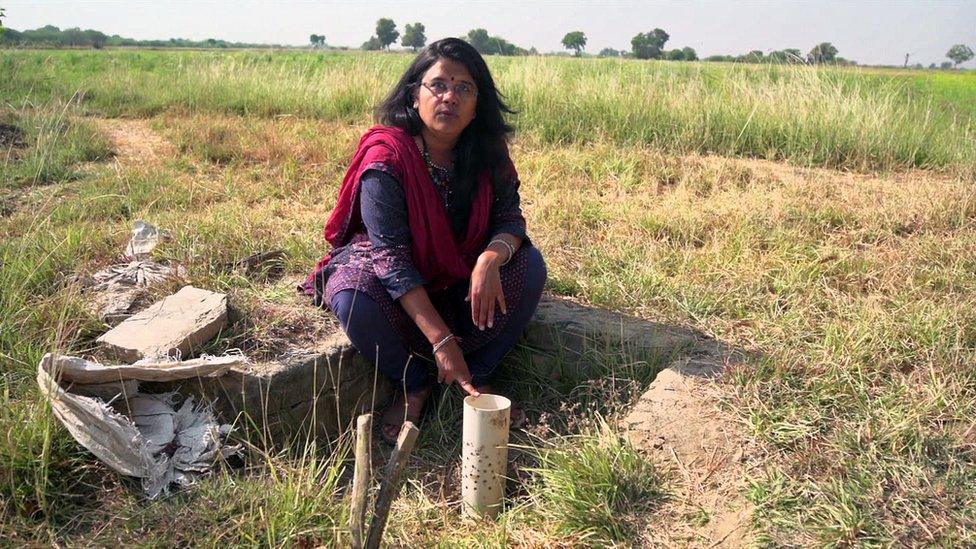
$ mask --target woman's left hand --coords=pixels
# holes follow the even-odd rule
[[[472,273],[467,300],[471,302],[472,321],[479,329],[492,328],[495,314],[496,303],[502,314],[507,314],[507,310],[500,277],[500,257],[493,251],[485,251],[478,259]]]

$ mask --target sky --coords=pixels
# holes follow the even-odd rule
[[[544,1],[384,1],[124,0],[0,0],[6,11],[5,25],[22,31],[50,24],[63,28],[81,27],[138,39],[187,38],[197,40],[216,38],[239,42],[307,45],[309,34],[325,35],[328,45],[358,47],[375,32],[375,21],[383,16],[395,20],[401,33],[406,23],[423,22],[429,41],[448,36],[463,36],[471,29],[480,27],[526,49],[534,47],[543,52],[562,50],[561,39],[568,31],[583,31],[588,38],[586,52],[595,53],[606,47],[629,50],[631,36],[660,27],[672,36],[665,49],[693,47],[701,57],[714,54],[734,54],[792,48],[808,52],[817,42],[832,42],[841,56],[865,64],[902,65],[906,52],[911,54],[910,63],[940,63],[951,45],[964,42],[976,51],[976,0],[884,1],[827,0],[753,1],[732,0],[640,2],[607,0],[592,2],[558,0]],[[976,60],[963,65],[976,68]]]

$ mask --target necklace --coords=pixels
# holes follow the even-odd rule
[[[423,146],[421,151],[423,158],[429,169],[433,171],[435,169],[446,172],[450,172],[450,169],[436,164],[432,161],[426,142],[422,134],[420,134],[421,141]]]

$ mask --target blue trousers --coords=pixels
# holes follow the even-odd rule
[[[432,363],[429,356],[423,357],[411,352],[391,324],[379,304],[365,293],[354,290],[341,290],[332,297],[331,308],[351,342],[367,361],[377,365],[380,371],[397,387],[405,386],[410,393],[422,390],[434,382]],[[527,248],[527,268],[524,274],[520,303],[516,310],[509,308],[506,322],[492,341],[466,354],[465,358],[475,387],[489,382],[505,354],[514,347],[537,307],[547,275],[544,260],[536,248]],[[467,306],[467,314],[459,315],[456,321],[461,325],[452,327],[455,334],[467,333],[477,329],[471,321],[470,305],[466,302],[458,308]]]

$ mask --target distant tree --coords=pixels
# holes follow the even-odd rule
[[[682,48],[683,56],[685,61],[697,61],[698,59],[697,52],[693,48],[689,47],[684,47],[686,48]]]
[[[509,42],[498,36],[491,36],[491,49],[501,55],[506,56],[516,56],[527,55],[530,53],[527,50]]]
[[[598,54],[599,57],[620,57],[622,53],[621,51],[609,47],[601,50]]]
[[[676,49],[663,52],[663,58],[668,60],[675,61],[682,61],[685,59],[683,50],[679,49]]]
[[[974,53],[972,49],[966,45],[962,44],[956,44],[951,47],[946,54],[947,58],[951,59],[956,67],[960,64],[973,59]]]
[[[838,51],[830,42],[825,42],[817,45],[808,53],[808,62],[816,64],[831,63],[835,61]]]
[[[84,41],[84,35],[80,28],[76,27],[65,29],[61,32],[61,43],[66,46],[75,47],[83,45]]]
[[[490,36],[486,30],[481,28],[471,30],[464,39],[475,48],[479,53],[486,54],[494,54],[507,56],[524,55],[529,55],[530,51],[510,43],[504,39],[498,36]]]
[[[99,31],[89,29],[82,32],[84,39],[87,44],[96,49],[102,49],[106,43],[108,39],[107,35]]]
[[[361,49],[368,51],[377,51],[383,48],[383,46],[379,39],[375,36],[371,36],[367,41],[362,44]]]
[[[479,53],[486,54],[491,53],[489,50],[491,46],[491,38],[487,30],[483,28],[478,28],[470,31],[467,36],[467,40]]]
[[[760,50],[752,50],[741,59],[742,62],[751,63],[761,63],[765,61],[764,53]]]
[[[946,61],[941,63],[940,64],[940,68],[944,70],[953,68],[953,63],[950,61]]]
[[[562,45],[567,49],[571,49],[575,51],[575,55],[579,56],[585,47],[587,40],[585,34],[581,31],[574,31],[566,34],[562,40]]]
[[[0,36],[2,36],[6,30],[3,24],[3,18],[5,18],[6,17],[5,12],[5,8],[1,7],[0,8]]]
[[[377,21],[376,28],[376,37],[380,40],[381,47],[389,49],[389,46],[394,43],[399,36],[399,33],[396,29],[396,25],[392,19],[382,18]]]
[[[401,43],[404,47],[410,47],[415,51],[419,48],[423,47],[426,43],[425,28],[423,24],[418,22],[412,25],[406,24]]]
[[[664,45],[671,37],[662,29],[656,28],[648,33],[640,33],[633,37],[631,43],[634,56],[639,59],[661,59]]]
[[[211,47],[216,47],[217,43],[217,40],[213,38],[208,38],[207,40],[207,44]]]
[[[787,61],[792,62],[804,62],[804,58],[801,50],[794,48],[789,48],[782,50],[786,55]]]

